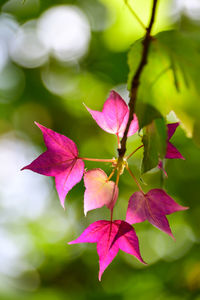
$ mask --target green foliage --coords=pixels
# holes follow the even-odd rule
[[[148,62],[144,69],[141,77],[138,98],[138,102],[142,102],[147,103],[156,108],[161,114],[166,115],[172,110],[177,114],[189,136],[193,134],[193,118],[198,123],[200,110],[200,103],[198,99],[200,91],[200,78],[199,74],[200,64],[200,40],[196,32],[192,33],[181,30],[170,30],[168,31],[163,31],[154,36],[150,48],[148,56]],[[130,70],[128,80],[128,87],[130,90],[131,79],[138,66],[141,57],[142,45],[142,41],[139,40],[134,43],[129,52],[128,57],[128,64]],[[145,113],[146,116],[152,114],[152,108],[147,107]],[[195,139],[197,139],[198,132],[195,129]],[[144,126],[141,121],[141,117],[139,117],[140,123],[140,127]],[[140,114],[140,109],[136,108],[136,112]],[[193,95],[191,98],[191,92]]]
[[[142,164],[142,173],[144,173],[150,170],[158,165],[159,159],[163,159],[165,157],[166,151],[166,144],[167,138],[166,125],[164,119],[165,118],[158,118],[154,120],[151,123],[145,127],[143,136],[142,141],[144,145],[144,154]]]
[[[136,105],[136,114],[138,118],[139,124],[140,129],[141,129],[147,125],[149,125],[153,120],[158,118],[162,118],[162,116],[160,112],[152,106],[146,103],[143,103],[138,101],[138,102]]]
[[[194,84],[197,90],[200,92],[199,77],[200,59],[199,46],[194,39],[191,39],[191,36],[175,30],[167,31],[162,32],[155,36],[155,38],[158,42],[158,46],[163,53],[168,57],[174,76],[174,82],[178,90],[182,87],[178,86],[180,85],[178,76],[176,75],[178,71],[182,76],[185,85],[188,87],[190,86],[190,82]]]
[[[194,142],[200,147],[200,120],[196,120],[194,124],[193,133]]]
[[[140,39],[141,40],[137,40],[131,47],[128,53],[128,59],[129,71],[130,69],[128,76],[128,81],[127,86],[129,91],[131,88],[131,82],[134,75],[139,65],[142,55],[142,40]]]

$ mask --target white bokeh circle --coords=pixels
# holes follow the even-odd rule
[[[68,61],[80,58],[87,52],[90,39],[90,28],[89,23],[85,15],[79,8],[75,6],[70,6],[65,5],[61,6],[57,6],[49,9],[39,18],[38,23],[38,35],[41,41],[50,52],[58,59],[62,61]]]

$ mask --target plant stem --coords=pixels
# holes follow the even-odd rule
[[[143,144],[141,145],[135,149],[132,153],[127,156],[126,159],[127,160],[136,152],[141,148],[145,146]]]
[[[130,11],[139,23],[144,30],[146,30],[146,26],[144,24],[135,12],[129,3],[128,0],[124,0],[125,4],[126,4]]]
[[[114,186],[113,195],[112,197],[114,198],[115,192],[115,187],[118,186],[120,174],[118,172],[117,174],[116,181],[116,185]],[[111,213],[110,217],[111,223],[113,219],[113,211],[114,207],[111,209]],[[115,169],[112,171],[115,172]]]
[[[158,0],[153,0],[153,5],[149,25],[146,29],[146,33],[143,42],[143,49],[141,59],[138,67],[133,77],[131,84],[130,96],[129,107],[129,116],[125,131],[123,136],[121,140],[121,147],[118,151],[118,155],[123,158],[126,151],[126,147],[127,137],[130,126],[133,119],[133,114],[135,110],[136,100],[137,100],[138,88],[139,88],[141,75],[146,64],[147,64],[147,60],[149,48],[152,39],[151,35],[151,31],[155,20],[156,7],[157,7]]]
[[[138,187],[140,191],[144,194],[144,192],[141,186],[136,178],[132,172],[127,165],[126,168],[131,176],[134,180]]]
[[[115,159],[104,159],[90,158],[86,158],[80,157],[78,158],[84,160],[88,161],[103,162],[115,162]]]
[[[116,185],[118,186],[120,174],[118,173],[117,172]]]
[[[106,182],[107,182],[111,179],[115,172],[116,168],[116,166],[112,171],[108,178],[107,178]]]

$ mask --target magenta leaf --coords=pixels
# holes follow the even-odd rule
[[[176,129],[179,125],[179,122],[174,123],[168,124],[167,123],[168,131],[167,148],[167,149],[165,158],[170,159],[185,159],[173,144],[172,145],[169,141],[174,134],[176,130]]]
[[[176,129],[179,125],[179,122],[177,122],[175,123],[167,124],[168,132],[167,144],[167,148],[165,158],[168,159],[181,159],[185,160],[185,159],[182,155],[172,143],[170,142],[169,141],[174,134],[176,130]],[[167,173],[163,166],[163,163],[160,159],[158,166],[158,168],[162,170],[164,173],[166,177],[168,177]]]
[[[40,174],[48,176],[55,176],[56,187],[60,200],[62,206],[64,207],[65,198],[69,190],[80,181],[83,175],[84,169],[84,162],[78,158],[78,150],[75,143],[70,139],[43,126],[35,122],[35,124],[42,130],[44,140],[47,150],[36,159],[30,164],[22,168],[22,170],[27,169],[31,170]]]
[[[105,131],[112,134],[116,134],[117,136],[122,137],[124,133],[128,119],[129,115],[129,109],[127,104],[126,103],[117,92],[113,91],[111,91],[109,96],[107,100],[105,101],[102,112],[98,111],[92,110],[86,106],[87,109],[99,126]],[[128,132],[128,136],[130,136],[134,134],[139,128],[138,121],[136,115],[134,114],[134,118],[131,124]]]
[[[168,175],[163,165],[163,161],[159,160],[158,168],[162,170],[165,176],[168,177]]]
[[[86,188],[84,196],[84,212],[86,216],[87,212],[93,209],[99,208],[105,205],[111,210],[112,210],[116,202],[118,195],[118,188],[114,181],[108,181],[108,178],[106,174],[103,170],[99,169],[93,169],[85,173],[84,178],[84,183]]]
[[[112,222],[104,220],[100,220],[95,222],[88,227],[77,239],[68,243],[68,244],[85,243],[97,243],[97,250],[99,257],[99,267],[100,265],[99,274],[99,280],[101,280],[101,277],[104,271],[112,261],[115,257],[120,249],[125,252],[134,256],[140,261],[145,264],[140,254],[139,246],[139,242],[135,231],[131,225],[124,221],[120,220],[116,220]]]
[[[174,212],[188,209],[188,207],[184,207],[176,203],[164,190],[160,189],[152,189],[146,194],[144,194],[140,191],[136,192],[130,197],[127,211],[126,220],[128,223],[133,224],[141,222],[147,220],[154,226],[158,228],[173,237],[166,215],[172,214]]]

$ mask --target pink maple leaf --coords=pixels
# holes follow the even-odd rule
[[[138,238],[132,226],[126,222],[121,220],[109,221],[104,220],[100,220],[93,223],[75,240],[68,243],[68,244],[85,243],[97,243],[97,252],[99,256],[99,267],[100,265],[99,274],[99,280],[101,280],[101,277],[104,271],[112,261],[115,257],[120,249],[125,252],[134,256],[140,261],[145,264],[147,264],[143,260],[140,254]]]
[[[172,143],[168,141],[171,139],[175,132],[177,127],[179,126],[179,122],[177,122],[175,123],[167,124],[168,132],[167,145],[167,149],[165,158],[170,159],[185,159],[182,155]]]
[[[151,189],[146,195],[140,191],[136,192],[130,197],[126,217],[126,221],[131,224],[139,223],[147,220],[154,226],[158,228],[174,238],[172,233],[166,216],[175,212],[188,209],[188,207],[184,207],[176,203],[164,190],[160,189]]]
[[[78,158],[78,150],[76,144],[70,139],[62,135],[35,122],[35,124],[42,130],[44,140],[47,150],[43,153],[30,164],[22,168],[21,170],[28,169],[40,174],[48,176],[54,176],[55,178],[56,187],[60,200],[62,206],[64,207],[65,198],[69,190],[80,181],[83,175],[84,169],[84,163],[82,159]]]
[[[104,171],[98,168],[96,169],[90,170],[84,174],[84,183],[86,188],[84,196],[84,211],[85,215],[86,215],[88,211],[94,209],[99,208],[105,205],[111,210],[112,210],[116,202],[118,195],[118,188],[114,181],[108,181],[108,177]]]
[[[174,123],[168,124],[167,125],[168,131],[167,144],[167,148],[165,158],[168,159],[181,159],[185,160],[185,159],[182,155],[177,149],[169,140],[171,139],[175,132],[177,127],[179,126],[179,122]],[[164,173],[167,178],[167,173],[163,166],[163,162],[161,161],[159,161],[158,168],[162,170]]]
[[[109,96],[107,100],[105,101],[102,112],[98,111],[92,110],[86,106],[87,109],[99,126],[105,131],[112,134],[116,134],[118,137],[122,137],[124,133],[128,119],[129,115],[129,109],[127,104],[126,103],[117,92],[113,91],[111,91]],[[139,128],[138,121],[136,115],[134,114],[133,116],[134,118],[131,123],[128,133],[128,137],[134,134]]]

